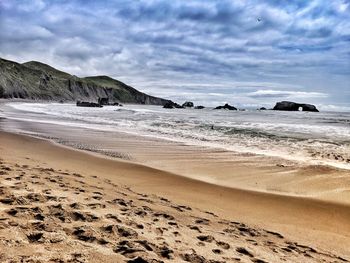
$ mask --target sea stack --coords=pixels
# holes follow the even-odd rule
[[[191,108],[194,107],[194,103],[189,101],[186,101],[186,102],[182,104],[182,107],[186,108],[187,107]]]
[[[230,105],[226,103],[226,104],[222,106],[216,106],[218,107],[214,108],[215,110],[220,109],[235,110],[237,110],[237,108],[234,108],[236,107]]]
[[[286,101],[281,101],[283,102],[277,102],[273,109],[273,110],[288,111],[304,111],[315,112],[319,112],[319,110],[314,105],[310,104],[304,104]]]

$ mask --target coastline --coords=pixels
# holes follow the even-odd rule
[[[69,126],[44,122],[40,122],[37,115],[33,119],[29,116],[28,120],[19,120],[15,118],[20,113],[14,112],[15,119],[3,119],[0,123],[0,127],[4,130],[51,140],[66,146],[97,153],[114,158],[125,160],[194,179],[221,186],[281,195],[294,196],[316,199],[350,205],[350,178],[347,170],[324,165],[317,165],[292,161],[277,157],[230,151],[223,149],[188,144],[156,138],[132,134],[125,132],[116,132],[97,130],[82,127]],[[10,110],[5,114],[13,114]],[[39,118],[46,118],[45,114]]]
[[[23,122],[27,121],[39,123],[37,125],[52,127],[66,126],[79,131],[83,129],[87,131],[92,130],[106,134],[103,147],[109,147],[109,143],[114,143],[109,136],[125,134],[137,139],[141,137],[161,141],[165,141],[192,146],[196,148],[205,147],[218,150],[246,155],[265,156],[271,159],[279,159],[304,165],[328,166],[341,169],[350,170],[350,161],[348,141],[348,129],[346,125],[350,116],[339,112],[316,113],[315,115],[300,112],[272,111],[249,111],[235,112],[206,110],[200,111],[191,109],[167,110],[157,106],[127,105],[123,108],[107,107],[97,110],[89,108],[79,108],[72,104],[46,103],[10,103],[2,108],[7,118]],[[64,140],[66,136],[61,134],[53,134],[47,129],[44,133]],[[24,125],[21,127],[25,133],[29,127],[33,133],[37,132],[37,127]],[[100,148],[100,142],[94,148]]]
[[[55,170],[69,170],[87,177],[92,175],[96,176],[101,180],[107,180],[118,186],[125,186],[136,192],[152,196],[160,196],[170,200],[175,203],[180,203],[204,211],[208,211],[226,220],[244,222],[258,228],[280,233],[287,238],[314,247],[323,251],[330,251],[346,258],[350,253],[350,210],[348,205],[302,197],[283,196],[272,193],[264,193],[219,186],[196,180],[128,161],[107,158],[61,146],[45,140],[4,132],[0,132],[0,147],[4,161],[24,165],[40,164]],[[1,205],[3,210],[7,206]]]

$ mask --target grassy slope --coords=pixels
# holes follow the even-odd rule
[[[21,64],[0,58],[0,97],[7,97],[56,100],[67,100],[86,99],[95,100],[99,97],[107,96],[112,100],[121,102],[138,103],[162,104],[164,100],[150,96],[138,91],[132,87],[107,76],[97,76],[82,78],[77,77],[56,69],[50,66],[40,62],[32,61]]]

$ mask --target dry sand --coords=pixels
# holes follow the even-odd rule
[[[112,159],[63,147],[47,141],[8,133],[0,132],[0,262],[183,262],[328,262],[339,262],[350,260],[350,208],[347,202],[341,203],[302,197],[288,196],[237,189],[214,185],[127,161]]]

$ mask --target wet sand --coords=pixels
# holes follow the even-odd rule
[[[25,118],[32,118],[37,121],[25,121],[6,119],[0,121],[0,129],[47,138],[68,146],[99,153],[151,167],[209,183],[227,187],[286,195],[304,197],[350,205],[350,170],[339,169],[328,166],[294,162],[280,158],[260,155],[239,153],[216,148],[212,148],[195,145],[189,145],[177,142],[152,137],[148,137],[124,133],[89,129],[78,127],[37,122],[41,118],[46,119],[50,117],[37,115],[31,116],[25,116]],[[20,112],[6,109],[7,115],[12,113],[15,118],[20,116]],[[52,120],[57,121],[57,118]]]
[[[149,262],[163,261],[168,262],[234,262],[240,260],[244,262],[320,262],[339,262],[350,259],[350,208],[347,202],[278,194],[274,192],[262,192],[221,186],[165,171],[123,159],[107,158],[98,154],[75,150],[44,140],[4,132],[0,132],[1,172],[0,229],[0,259],[5,262],[27,260],[59,262],[142,262],[141,258]],[[237,171],[244,171],[245,166],[256,178],[262,170],[242,162]],[[309,167],[302,170],[306,174],[313,171],[330,172],[327,168]],[[286,168],[274,165],[276,170]]]

